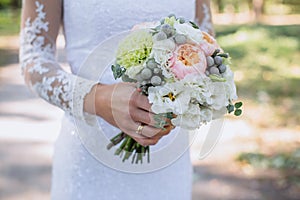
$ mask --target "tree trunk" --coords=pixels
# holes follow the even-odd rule
[[[253,0],[253,10],[255,15],[255,19],[256,23],[260,22],[262,14],[264,13],[264,0]]]

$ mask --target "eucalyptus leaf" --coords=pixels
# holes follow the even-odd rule
[[[237,103],[236,102],[234,106],[236,107],[234,108],[241,108],[243,104],[242,102],[238,102]]]
[[[236,109],[234,112],[235,117],[236,116],[240,116],[242,114],[242,110],[240,109]]]
[[[199,26],[194,23],[195,22],[190,21],[189,22],[192,26],[192,27],[196,29],[200,29]]]
[[[210,74],[209,77],[213,82],[226,82],[226,79],[218,75],[214,74]]]
[[[155,126],[157,128],[163,128],[167,125],[169,124],[165,121],[166,117],[168,119],[172,119],[173,117],[173,113],[169,112],[170,113],[165,113],[155,114],[154,117],[155,123],[156,121]]]
[[[230,113],[234,111],[234,106],[231,104],[230,104],[226,107],[228,111],[228,113]]]
[[[123,76],[123,75],[126,71],[126,70],[125,68],[120,66],[121,65],[116,64],[114,65],[112,65],[111,68],[115,79],[117,79]]]

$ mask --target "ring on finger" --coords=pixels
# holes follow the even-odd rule
[[[140,124],[137,128],[136,133],[140,135],[142,135],[142,131],[144,127],[144,126]]]

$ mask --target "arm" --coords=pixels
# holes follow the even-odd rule
[[[85,119],[85,112],[98,115],[111,124],[119,128],[127,134],[131,136],[138,142],[143,145],[148,145],[155,144],[162,136],[168,134],[171,130],[171,126],[163,130],[154,127],[153,114],[150,110],[151,105],[149,103],[147,97],[140,94],[132,84],[121,83],[113,85],[109,85],[97,84],[93,81],[88,80],[66,72],[60,67],[55,58],[55,44],[61,22],[62,12],[62,0],[53,0],[49,1],[43,0],[23,0],[21,33],[20,60],[23,75],[28,86],[34,90],[37,94],[50,103],[59,107],[68,113],[80,119]],[[140,123],[145,124],[142,136],[135,132]]]
[[[66,72],[60,67],[55,58],[56,47],[55,46],[57,37],[61,22],[62,14],[62,1],[60,0],[45,1],[41,0],[24,0],[23,4],[21,21],[20,46],[20,62],[23,76],[27,85],[37,93],[37,94],[50,103],[59,107],[68,113],[80,119],[84,119],[83,105],[85,96],[95,84],[95,82],[87,80]],[[80,85],[80,92],[73,93],[75,87],[75,83]]]
[[[196,0],[196,4],[195,6],[196,12],[196,16],[195,16],[197,24],[199,25],[200,29],[207,32],[213,36],[215,36],[215,34],[212,20],[210,4],[210,0]]]

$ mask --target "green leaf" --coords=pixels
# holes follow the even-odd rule
[[[234,106],[231,104],[230,104],[226,107],[228,111],[228,113],[230,113],[234,111]]]
[[[155,125],[156,128],[162,128],[162,129],[167,125],[169,124],[165,121],[167,119],[165,118],[172,119],[173,117],[173,113],[169,112],[168,113],[164,113],[156,114],[154,115]]]
[[[235,106],[234,104],[235,108],[237,108],[237,109],[242,107],[243,103],[241,102],[237,102],[236,104],[235,102]]]
[[[173,119],[174,117],[173,118],[173,113],[171,112],[169,112],[165,114],[165,117],[169,119]]]
[[[229,54],[227,53],[221,53],[217,55],[224,58],[228,58],[229,56]]]
[[[192,27],[196,29],[200,29],[199,26],[194,23],[195,22],[190,21],[189,22],[192,26]]]
[[[226,79],[218,75],[214,74],[210,74],[209,77],[213,82],[226,82]]]
[[[242,110],[240,109],[236,109],[234,112],[235,117],[236,116],[240,116],[242,114]]]
[[[115,64],[117,65],[112,65],[111,68],[115,79],[117,79],[123,76],[123,75],[126,71],[126,70],[125,68],[120,66],[121,65]]]

